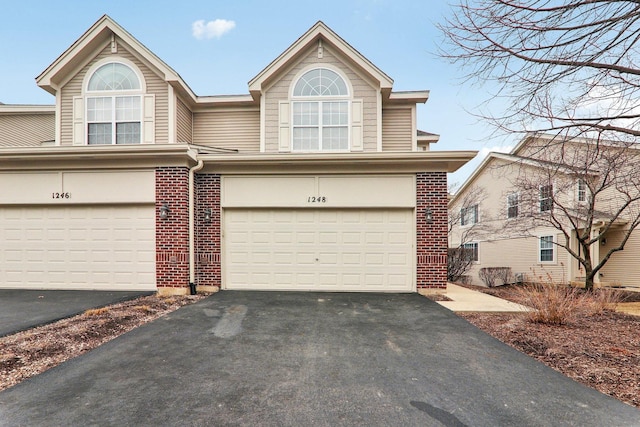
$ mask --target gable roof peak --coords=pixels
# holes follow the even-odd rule
[[[195,99],[195,95],[188,86],[175,71],[116,22],[109,15],[104,14],[51,64],[36,78],[36,83],[50,93],[55,95],[60,86],[71,77],[77,67],[88,62],[96,51],[102,47],[114,35],[125,43],[138,55],[154,67],[163,79],[193,99]]]
[[[250,92],[255,99],[259,98],[265,84],[281,70],[297,58],[303,51],[320,37],[347,56],[356,66],[360,68],[378,82],[381,90],[388,95],[391,91],[393,84],[393,80],[337,34],[328,26],[324,22],[319,20],[282,53],[248,83]]]

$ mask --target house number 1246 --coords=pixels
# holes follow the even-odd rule
[[[327,198],[324,196],[309,196],[308,199],[308,203],[325,203],[327,202]]]
[[[71,198],[71,194],[68,192],[53,192],[52,195],[52,199],[69,199]]]

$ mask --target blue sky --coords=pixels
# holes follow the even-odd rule
[[[3,3],[0,22],[0,102],[8,104],[53,104],[53,97],[36,85],[34,79],[95,22],[106,13],[179,73],[197,95],[248,94],[247,82],[257,74],[317,21],[321,20],[394,80],[394,90],[430,90],[430,100],[418,109],[418,128],[441,136],[434,150],[480,150],[481,154],[500,147],[504,150],[518,142],[513,138],[488,139],[491,129],[470,114],[487,96],[485,89],[463,84],[460,80],[461,71],[435,55],[442,37],[435,25],[451,13],[448,2],[437,0],[325,0],[321,2],[280,0],[185,0],[181,2],[161,0],[122,0],[46,1],[23,0]],[[450,182],[462,182],[478,163],[477,159],[448,178]]]

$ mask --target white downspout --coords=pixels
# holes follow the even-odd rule
[[[189,170],[189,198],[188,217],[189,239],[189,283],[190,291],[192,295],[196,293],[195,278],[195,193],[195,172],[199,171],[203,168],[204,164],[203,160],[198,160],[198,163]]]

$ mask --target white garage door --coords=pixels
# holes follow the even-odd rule
[[[150,205],[140,206],[100,207],[76,206],[54,207],[0,207],[0,287],[17,288],[140,290],[155,290],[155,234],[154,207]]]
[[[225,287],[229,289],[282,290],[362,291],[407,292],[413,291],[414,252],[413,213],[412,209],[366,209],[225,209],[224,266]]]

